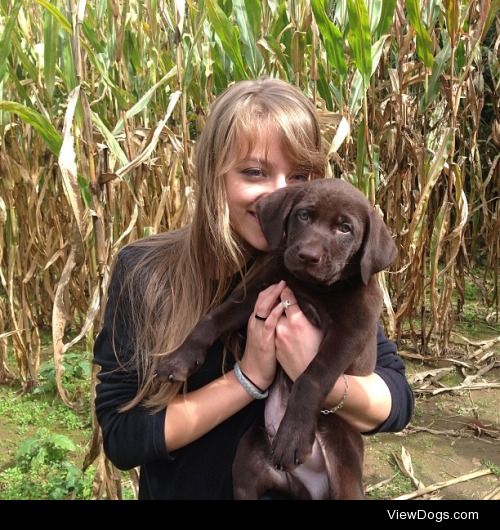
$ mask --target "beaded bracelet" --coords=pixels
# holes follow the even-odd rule
[[[345,388],[344,393],[341,399],[337,405],[330,409],[322,409],[321,412],[324,415],[329,415],[334,413],[341,409],[344,406],[348,391],[349,388],[347,379],[345,374],[343,374],[344,384],[345,382]]]
[[[269,393],[268,390],[263,391],[256,386],[242,371],[238,362],[234,366],[234,372],[237,379],[242,386],[249,395],[253,398],[258,400],[267,398]]]

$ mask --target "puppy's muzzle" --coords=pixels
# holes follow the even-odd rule
[[[323,253],[319,249],[312,247],[302,246],[297,253],[299,261],[306,266],[317,265],[321,263],[323,257]]]

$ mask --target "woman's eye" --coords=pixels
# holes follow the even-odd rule
[[[297,218],[301,221],[309,221],[310,217],[310,215],[308,211],[306,210],[300,210],[297,214]]]
[[[252,177],[258,177],[263,175],[263,171],[259,168],[248,168],[243,170],[242,169],[242,173],[247,176]]]
[[[298,182],[305,182],[309,180],[309,175],[305,174],[295,174],[290,177],[290,181],[291,180]]]
[[[343,233],[348,233],[352,231],[351,226],[347,223],[341,223],[339,227],[339,230]]]

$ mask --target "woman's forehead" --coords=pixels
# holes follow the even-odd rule
[[[253,157],[265,160],[267,158],[270,151],[278,149],[283,149],[284,141],[284,134],[275,124],[270,124],[266,127],[257,127],[252,131],[242,130],[236,135],[236,139],[234,151],[241,158]]]

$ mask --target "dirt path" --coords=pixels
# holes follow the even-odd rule
[[[418,398],[415,413],[410,429],[400,434],[382,434],[366,439],[365,485],[370,486],[393,477],[389,483],[378,488],[368,494],[369,498],[389,499],[416,489],[412,482],[399,471],[394,455],[401,456],[402,446],[410,453],[416,477],[426,486],[445,481],[488,467],[497,473],[447,487],[424,498],[453,499],[481,499],[500,485],[500,389],[486,389],[470,392],[446,393],[433,397]],[[439,431],[455,431],[459,436],[415,432],[411,427],[424,427]],[[489,371],[483,379],[493,382],[500,382],[500,368]],[[407,363],[407,373],[433,368]]]

